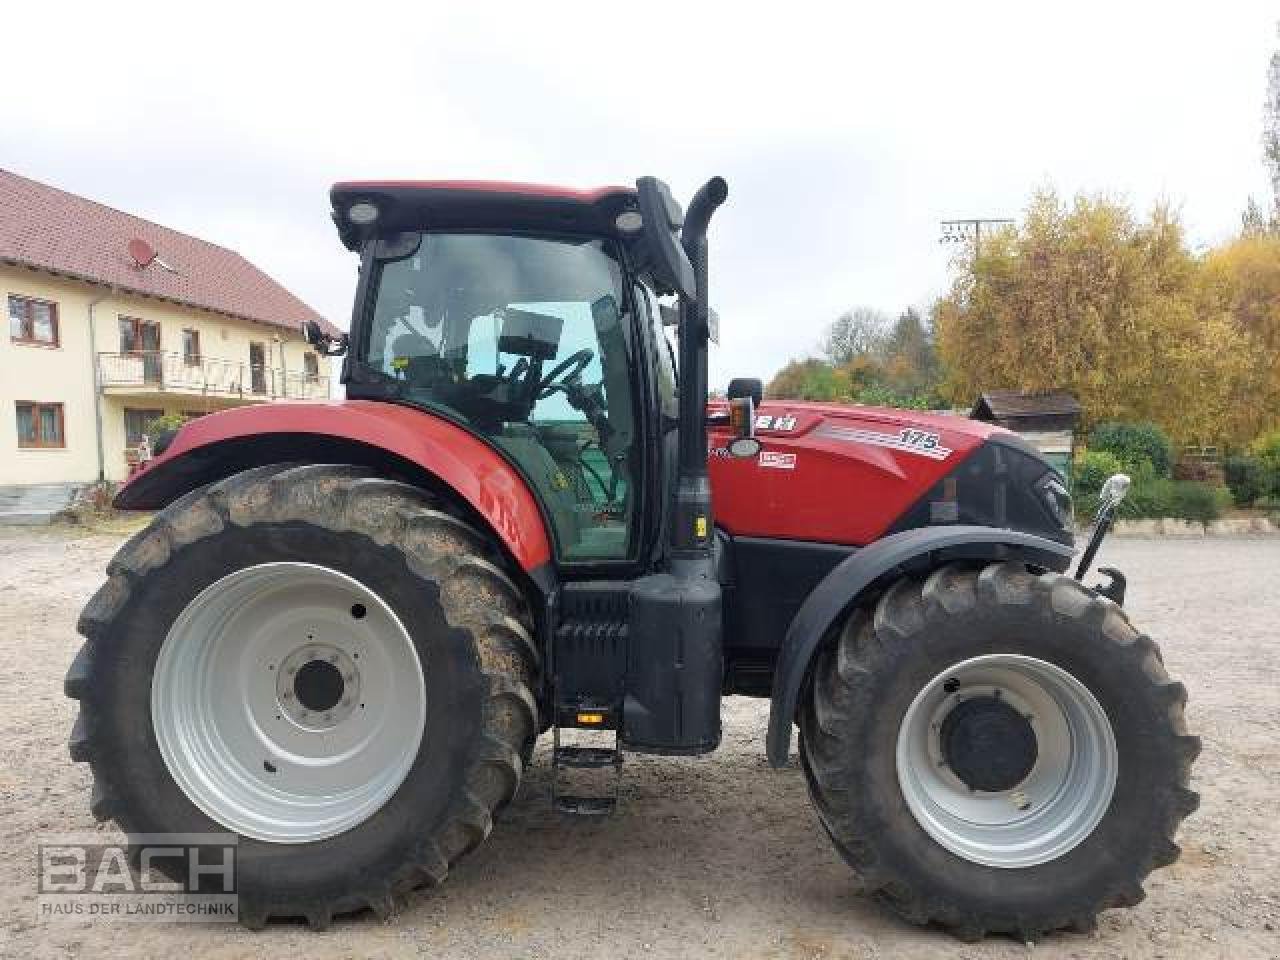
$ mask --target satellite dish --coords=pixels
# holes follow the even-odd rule
[[[157,258],[157,251],[143,239],[134,237],[128,241],[127,248],[129,254],[138,268],[144,268]]]

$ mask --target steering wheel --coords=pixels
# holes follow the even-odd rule
[[[587,347],[574,353],[558,364],[539,381],[535,391],[537,399],[544,399],[550,396],[566,382],[576,379],[595,357],[595,352]]]

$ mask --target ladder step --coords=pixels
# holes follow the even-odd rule
[[[559,795],[555,797],[555,807],[564,814],[580,816],[607,816],[613,812],[617,804],[617,797],[590,797]]]
[[[553,762],[558,766],[577,768],[603,768],[622,764],[622,753],[613,748],[569,746],[559,746],[554,753]]]

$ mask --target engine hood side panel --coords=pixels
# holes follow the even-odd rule
[[[883,536],[928,493],[1001,429],[959,417],[851,406],[774,402],[765,402],[757,412],[757,434],[764,448],[757,458],[737,460],[727,456],[728,431],[714,430],[709,438],[711,475],[716,522],[731,534],[861,546]]]

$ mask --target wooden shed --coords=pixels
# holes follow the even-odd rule
[[[1016,391],[987,391],[980,396],[970,413],[972,419],[990,422],[1017,432],[1040,451],[1055,467],[1068,477],[1073,456],[1075,429],[1081,414],[1081,408],[1074,396],[1062,391],[1027,393]]]

